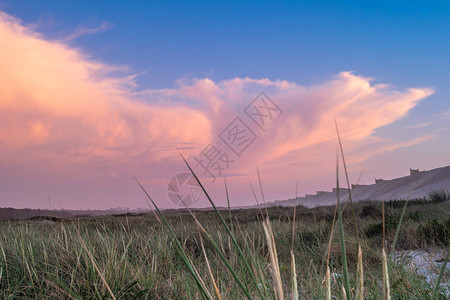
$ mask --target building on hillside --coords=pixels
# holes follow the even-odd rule
[[[351,188],[352,190],[357,188],[364,187],[367,185],[355,184],[351,184]]]
[[[413,175],[418,174],[422,172],[423,172],[425,171],[421,171],[418,169],[411,169],[410,167],[410,175]]]
[[[381,183],[387,181],[381,178],[379,179],[375,178],[375,184]]]
[[[318,191],[317,190],[316,195],[322,195],[328,193],[325,191]]]

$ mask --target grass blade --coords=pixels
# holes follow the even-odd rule
[[[247,289],[243,283],[225,257],[222,252],[220,248],[214,240],[212,236],[203,229],[202,230],[206,236],[213,246],[228,269],[248,299],[252,299]]]
[[[364,281],[363,270],[362,251],[360,244],[358,247],[358,253],[357,272],[357,285],[356,296],[356,300],[363,300],[364,296]]]
[[[148,198],[152,203],[156,210],[158,214],[169,234],[172,238],[174,242],[178,253],[187,267],[189,271],[193,277],[201,293],[208,299],[212,300],[210,295],[206,288],[203,284],[201,279],[199,278],[188,257],[172,228],[164,216],[161,212],[156,204],[141,184],[134,176],[135,180],[140,187]]]
[[[208,271],[212,282],[214,287],[215,292],[218,299],[219,300],[221,300],[221,296],[213,275],[211,269],[207,255],[205,250],[201,236],[200,234],[200,241],[203,255],[205,259],[207,266]]]
[[[340,242],[342,261],[343,267],[344,285],[343,287],[347,300],[351,300],[350,288],[348,272],[347,258],[345,244],[344,229],[343,224],[342,209],[340,201],[339,178],[339,149],[337,153],[336,171],[337,195],[338,217],[339,228],[340,238]]]
[[[299,298],[296,269],[295,263],[294,246],[295,236],[296,206],[294,206],[293,222],[292,229],[292,233],[291,254],[291,266],[292,294],[292,299],[294,300],[298,300]],[[295,199],[299,198],[298,197],[298,179],[297,177],[296,186]]]
[[[342,288],[342,293],[343,297],[341,298],[345,299],[349,299],[347,297],[347,293],[345,288],[343,286]]]
[[[228,187],[226,179],[226,177],[224,177],[224,182],[226,195],[228,210],[229,217],[229,221],[232,232],[234,232],[233,229],[233,224],[231,212],[231,209],[229,196]]]
[[[268,245],[271,262],[272,270],[271,274],[273,279],[274,289],[276,293],[276,299],[280,300],[284,300],[284,295],[283,291],[281,278],[278,261],[276,247],[273,234],[272,228],[268,217],[263,224],[263,226],[267,241]]]
[[[326,288],[326,300],[331,300],[331,285],[330,270],[328,265],[327,264],[326,278],[325,282]]]
[[[337,122],[335,119],[335,125],[338,138],[339,146],[343,163],[346,179],[348,191],[348,194],[351,207],[352,215],[354,226],[355,233],[357,244],[359,244],[358,228],[357,225],[356,216],[353,204],[351,193],[351,188],[348,175],[343,148],[338,128]]]
[[[94,258],[92,254],[87,247],[78,230],[76,227],[74,227],[76,231],[81,242],[82,246],[85,250],[87,252],[88,256],[92,263],[95,269],[98,273],[102,281],[105,285],[107,289],[113,300],[117,300],[116,299],[112,291],[102,273],[95,262]]]
[[[297,278],[295,262],[295,258],[293,250],[291,250],[291,269],[292,287],[292,299],[294,300],[298,300],[299,298],[298,288],[297,283]]]
[[[257,197],[252,183],[250,179],[251,178],[248,178],[249,184],[251,188],[252,192],[256,202],[261,216],[261,220],[264,220],[264,215],[263,215],[260,203]]]
[[[383,269],[383,299],[386,300],[390,300],[390,291],[389,276],[387,262],[386,254],[384,248],[382,249]]]
[[[206,230],[202,225],[190,208],[186,205],[182,198],[178,196],[180,201],[184,204],[186,208],[195,221],[198,228],[200,230],[203,232],[214,247],[216,251],[219,255],[221,259],[224,263],[244,293],[246,295],[248,299],[252,299],[248,291],[248,289],[244,285],[241,280],[237,275],[225,257],[222,250],[220,248],[217,244],[213,238]],[[170,188],[175,191],[173,187],[169,185]]]
[[[438,292],[440,284],[441,279],[446,270],[447,262],[448,264],[449,255],[450,251],[447,251],[447,254],[445,259],[441,267],[439,275],[435,283],[435,285],[432,296],[432,300],[436,299]]]
[[[401,213],[400,219],[396,229],[393,241],[391,248],[390,254],[389,265],[392,260],[393,260],[395,252],[395,248],[396,244],[399,234],[401,226],[406,210],[408,202],[408,201],[409,200],[405,201],[405,204]],[[409,196],[408,197],[409,199]],[[384,244],[384,241],[383,242]]]
[[[261,299],[264,298],[261,291],[257,281],[253,273],[249,264],[236,240],[234,235],[225,221],[217,208],[199,179],[187,161],[184,157],[179,150],[178,151],[182,158],[199,185],[205,194],[208,200],[212,206],[225,228],[228,234],[231,238],[234,245],[237,250],[239,255],[241,258],[255,285],[257,291]]]
[[[329,239],[328,247],[327,248],[326,262],[327,268],[329,265],[330,258],[332,243],[333,237],[336,224],[336,220],[338,209],[338,202],[336,202],[336,206],[335,206],[333,218],[332,223],[331,231]]]

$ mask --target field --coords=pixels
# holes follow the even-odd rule
[[[359,286],[357,273],[358,249],[350,205],[343,205],[342,214],[346,259],[342,255],[338,215],[331,244],[329,244],[336,207],[296,208],[294,224],[294,208],[273,207],[267,210],[219,210],[232,234],[228,234],[215,210],[193,212],[207,233],[203,232],[188,211],[170,211],[157,214],[124,215],[63,219],[42,217],[25,220],[1,221],[0,227],[0,299],[199,299],[211,297],[211,299],[260,299],[293,299],[292,249],[295,259],[297,291],[302,299],[324,299],[326,295],[327,254],[329,249],[331,299],[342,299],[344,283],[343,263],[348,264],[348,282],[353,299]],[[381,202],[367,202],[355,203],[354,208],[362,256],[365,299],[383,299],[383,265],[382,252],[383,228],[385,229],[385,247],[389,257],[395,233],[406,201],[391,201],[384,204],[385,227]],[[444,256],[450,244],[450,202],[437,199],[433,201],[408,201],[395,248],[396,251],[416,249],[441,249]],[[435,285],[428,282],[412,268],[407,266],[407,260],[398,258],[393,262],[388,261],[390,295],[392,299],[430,299]],[[271,260],[272,243],[264,231],[263,223],[271,225],[280,279],[276,277],[277,267]],[[436,299],[449,299],[442,288],[436,291]],[[449,282],[449,273],[444,272],[440,282]],[[233,242],[233,236],[242,252],[242,257]],[[236,277],[242,282],[242,289],[237,282]],[[193,266],[194,277],[188,266]],[[270,222],[263,221],[268,214]],[[173,237],[180,241],[181,249]],[[204,295],[201,286],[207,291]]]

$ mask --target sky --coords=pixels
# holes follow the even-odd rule
[[[298,196],[334,188],[337,138],[335,120],[339,127],[351,183],[372,184],[375,178],[389,179],[408,175],[410,167],[426,170],[449,165],[450,133],[450,3],[446,1],[366,1],[362,3],[351,1],[254,1],[4,1],[0,0],[0,207],[60,209],[104,209],[118,207],[147,207],[145,196],[132,177],[138,178],[160,208],[177,208],[181,204],[171,199],[168,183],[181,184],[189,172],[177,148],[199,176],[218,206],[227,206],[224,181],[226,175],[231,206],[254,205],[255,201],[249,181],[253,184],[261,201],[257,173],[259,169],[266,202],[294,198],[298,180]],[[209,207],[207,199],[201,196],[193,205],[197,207]],[[184,195],[195,192],[187,185],[179,194]]]

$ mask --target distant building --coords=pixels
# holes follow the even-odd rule
[[[420,172],[424,172],[425,171],[421,171],[418,169],[411,169],[410,167],[410,175],[414,175],[420,173]]]
[[[322,195],[328,192],[325,191],[317,191],[316,194],[318,195]]]
[[[305,194],[305,197],[309,197],[314,196],[313,194]]]
[[[356,184],[351,184],[351,186],[352,190],[358,188],[363,187],[366,185]]]
[[[375,184],[381,183],[387,181],[381,178],[379,179],[375,178]]]

